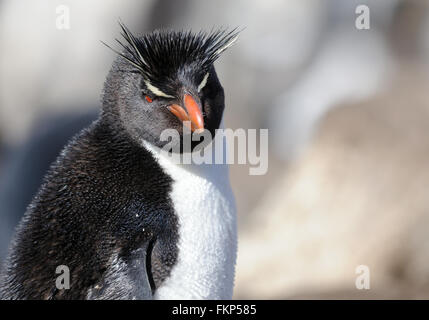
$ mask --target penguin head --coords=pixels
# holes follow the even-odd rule
[[[221,122],[224,109],[224,91],[219,81],[213,64],[222,53],[236,41],[239,32],[222,30],[209,33],[201,32],[197,33],[178,31],[158,30],[138,38],[132,34],[126,26],[120,23],[124,42],[117,41],[123,49],[122,53],[108,46],[119,55],[113,65],[105,84],[103,99],[103,114],[124,129],[134,141],[139,143],[146,141],[161,148],[172,141],[164,141],[161,137],[162,132],[167,129],[177,130],[179,139],[173,143],[181,144],[185,134],[198,134],[204,130],[208,130],[213,138]],[[192,148],[196,147],[194,142]]]

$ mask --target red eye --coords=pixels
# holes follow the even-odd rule
[[[153,100],[148,96],[145,96],[145,99],[148,101],[146,102],[152,103]]]

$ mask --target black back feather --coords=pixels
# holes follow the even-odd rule
[[[235,42],[240,31],[236,28],[230,31],[224,29],[211,31],[209,34],[203,31],[196,33],[188,31],[157,30],[138,38],[120,21],[119,24],[122,30],[121,34],[125,42],[116,39],[123,51],[116,50],[104,43],[108,47],[128,61],[132,65],[142,74],[144,78],[153,84],[157,84],[161,82],[167,77],[172,76],[172,73],[186,66],[192,66],[198,68],[203,73],[207,72],[220,55]]]

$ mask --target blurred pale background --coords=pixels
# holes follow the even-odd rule
[[[429,53],[429,1],[371,0],[335,0],[199,1],[195,0],[57,1],[0,0],[0,261],[4,258],[13,230],[38,187],[43,173],[69,138],[96,117],[101,88],[114,56],[99,40],[112,43],[119,33],[117,22],[119,18],[138,34],[162,27],[178,29],[209,30],[214,26],[245,27],[236,46],[223,55],[216,65],[226,93],[226,126],[233,128],[269,128],[269,172],[263,176],[250,176],[246,165],[231,166],[231,178],[239,213],[239,245],[235,297],[255,299],[314,298],[429,298]],[[355,28],[356,6],[366,4],[370,9],[370,30],[359,30]],[[370,269],[370,290],[357,290],[355,268],[364,264]],[[70,30],[56,29],[56,9],[60,4],[70,7]]]

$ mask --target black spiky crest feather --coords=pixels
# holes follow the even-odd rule
[[[188,64],[196,64],[196,67],[200,69],[202,73],[206,73],[214,62],[218,59],[220,55],[236,41],[240,32],[237,28],[230,31],[224,29],[214,30],[209,33],[202,31],[195,33],[188,31],[157,30],[138,38],[121,22],[118,22],[122,30],[121,34],[125,41],[124,43],[117,39],[116,40],[122,48],[123,52],[114,49],[110,46],[103,42],[102,43],[119,55],[125,59],[139,71],[143,76],[147,80],[154,84],[160,83],[164,77],[171,75],[171,71],[174,71]]]

